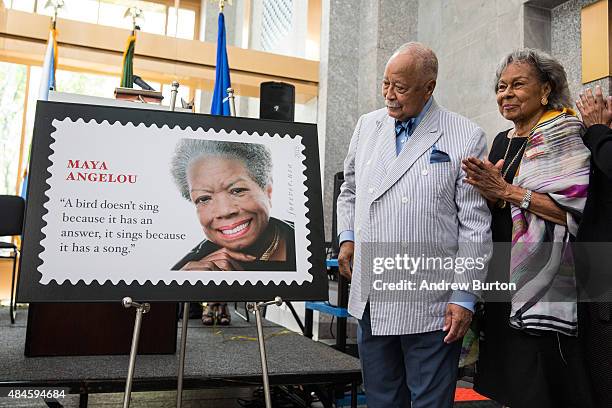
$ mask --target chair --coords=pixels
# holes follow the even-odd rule
[[[25,208],[25,201],[22,197],[9,195],[0,195],[0,237],[9,236],[17,236],[22,234]],[[17,260],[19,253],[19,249],[11,242],[6,242],[0,241],[0,250],[13,250],[9,256],[0,254],[0,258],[9,258],[13,260],[13,265],[11,283],[10,308],[10,314],[11,324],[15,323],[16,304],[15,301],[15,283]]]

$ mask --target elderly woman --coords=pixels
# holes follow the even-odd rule
[[[612,128],[612,96],[604,100],[601,88],[597,86],[594,96],[590,89],[580,95],[580,100],[576,103],[587,130],[583,137],[584,143],[591,152],[591,172],[587,202],[577,235],[576,255],[576,272],[580,290],[581,307],[580,323],[586,334],[584,341],[587,361],[593,384],[596,406],[601,407],[612,407],[612,241]]]
[[[569,90],[564,69],[556,60],[542,52],[530,49],[513,51],[502,60],[496,72],[495,90],[498,107],[502,116],[513,123],[515,127],[496,135],[487,161],[469,158],[462,163],[468,177],[464,181],[475,186],[488,201],[492,212],[492,233],[496,246],[489,268],[488,280],[516,283],[516,291],[486,294],[482,336],[475,388],[481,393],[514,408],[588,407],[592,405],[590,388],[578,340],[576,289],[573,266],[568,245],[571,236],[576,234],[578,220],[585,204],[589,173],[589,153],[582,143],[583,126],[570,108]]]
[[[203,240],[174,266],[172,270],[205,271],[291,271],[295,270],[295,245],[293,224],[270,216],[272,191],[272,160],[270,151],[262,144],[244,143],[191,139],[182,139],[176,147],[172,163],[172,174],[183,197],[193,203],[205,236]],[[213,310],[205,310],[203,321],[207,325],[219,312],[213,303]],[[222,307],[221,319],[229,319],[226,307]]]

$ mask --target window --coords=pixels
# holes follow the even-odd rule
[[[197,29],[196,23],[198,19],[199,6],[193,2],[186,2],[186,7],[180,7],[178,11],[178,26],[177,22],[177,15],[173,0],[153,0],[149,1],[139,0],[64,0],[64,7],[58,10],[58,16],[62,18],[126,29],[132,29],[132,19],[124,14],[129,7],[136,6],[142,10],[143,16],[136,21],[142,31],[155,34],[174,36],[187,39],[194,39]],[[7,8],[52,16],[53,10],[52,6],[47,7],[47,0],[1,0]]]
[[[120,28],[128,29],[128,30],[132,28],[132,23],[129,17],[124,17],[128,6],[120,4],[116,4],[113,2],[100,1],[99,7],[97,24],[112,26]]]
[[[168,9],[168,17],[167,36],[175,36],[176,31],[176,37],[187,39],[194,39],[196,19],[196,11],[180,8],[179,7],[178,20],[179,22],[177,26],[176,10],[173,6]]]
[[[5,5],[7,8],[11,8],[17,10],[29,12],[33,12],[34,8],[35,0],[4,0]]]
[[[21,139],[27,70],[27,66],[4,62],[0,62],[0,88],[2,91],[0,94],[0,103],[2,107],[0,111],[0,194],[15,194],[18,176],[17,172]]]
[[[267,52],[303,58],[307,52],[312,53],[312,46],[307,44],[308,36],[309,1],[279,0],[262,0],[252,3],[252,16],[251,23],[250,48]]]
[[[141,9],[143,14],[142,18],[137,20],[137,23],[143,31],[162,35],[165,34],[165,26],[167,9],[167,5],[151,2],[141,1],[99,0],[99,10],[98,24],[106,25],[128,29],[132,29],[132,22],[130,17],[124,17],[128,7],[135,6]]]
[[[276,50],[280,42],[286,38],[291,30],[293,14],[293,0],[264,0],[263,7],[263,12],[261,38],[261,42],[263,50],[268,51],[272,51]]]
[[[57,70],[56,77],[57,91],[109,98],[114,98],[114,89],[119,85],[120,81],[119,77],[87,73],[73,72],[71,71]]]
[[[144,32],[152,33],[155,34],[164,35],[166,31],[166,8],[163,6],[158,6],[149,10],[143,11],[144,16],[140,23],[140,29]]]
[[[62,18],[81,21],[95,24],[97,22],[98,14],[98,0],[64,0],[64,6],[58,10],[58,16]],[[47,0],[38,0],[36,13],[45,15],[52,16],[54,12],[52,6],[46,7],[47,3]]]

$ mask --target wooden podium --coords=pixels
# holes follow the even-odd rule
[[[119,302],[113,303],[31,303],[29,307],[25,347],[25,355],[29,357],[50,356],[102,355],[129,355],[134,326],[135,308],[127,309]],[[178,303],[151,303],[151,313],[146,314],[143,319],[138,350],[138,354],[172,354],[176,353],[178,309]]]
[[[158,91],[155,91],[139,89],[120,87],[115,88],[115,98],[119,100],[127,100],[140,102],[147,103],[157,104],[161,104],[163,97],[162,93]]]

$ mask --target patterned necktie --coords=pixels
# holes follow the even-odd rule
[[[413,121],[412,119],[405,122],[396,121],[395,126],[396,136],[397,140],[396,141],[396,153],[399,155],[405,144],[410,135],[410,132]]]

